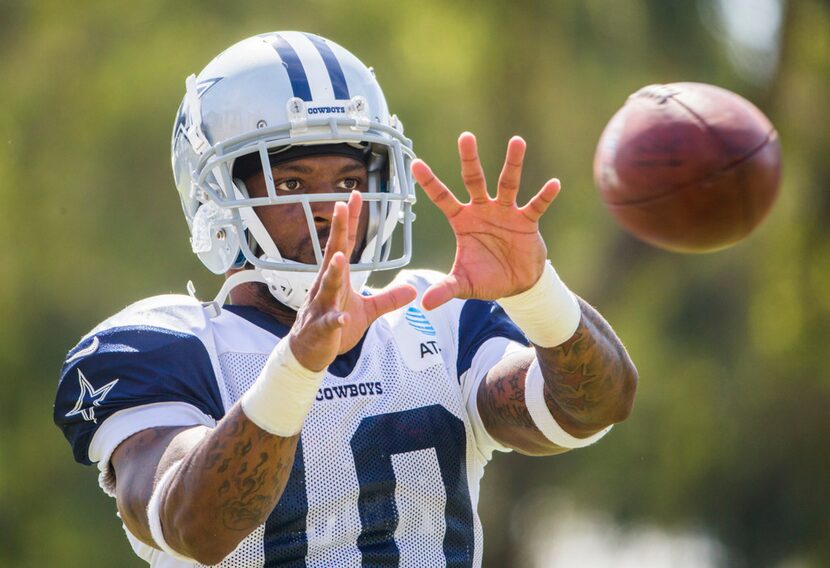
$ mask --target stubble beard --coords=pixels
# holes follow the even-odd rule
[[[270,314],[290,327],[296,318],[297,311],[281,302],[272,294],[268,285],[262,282],[252,282],[248,284],[253,292],[255,308]],[[309,260],[303,260],[287,257],[287,259],[301,262],[312,263],[316,262],[311,237],[307,237],[297,248],[309,252],[297,256],[304,257],[309,257]],[[359,263],[366,240],[361,238],[351,256],[349,263]],[[323,250],[328,238],[328,231],[325,235],[319,236]],[[256,252],[261,255],[261,249],[257,246]]]
[[[261,282],[253,282],[249,284],[253,290],[255,307],[261,311],[272,315],[282,322],[290,326],[296,318],[297,311],[281,302],[272,294],[268,285]]]

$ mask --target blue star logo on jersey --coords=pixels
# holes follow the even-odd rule
[[[78,369],[79,382],[80,388],[80,394],[74,408],[66,414],[66,418],[79,414],[81,414],[85,421],[91,421],[97,424],[97,420],[94,413],[95,407],[98,407],[108,394],[117,384],[119,379],[116,379],[97,389],[94,388],[85,377],[80,369]]]
[[[405,311],[405,318],[411,327],[429,336],[436,336],[436,332],[435,330],[426,317],[418,308],[410,307]]]

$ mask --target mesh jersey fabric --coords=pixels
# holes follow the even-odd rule
[[[231,568],[286,566],[480,566],[482,554],[482,529],[476,510],[480,478],[493,450],[507,450],[486,434],[477,412],[474,393],[483,375],[509,350],[527,345],[525,337],[493,302],[453,300],[430,313],[419,309],[421,293],[441,275],[430,271],[401,271],[395,282],[411,282],[419,291],[419,300],[376,321],[356,348],[331,365],[303,427],[290,479],[272,515],[217,566]],[[95,328],[68,354],[56,400],[55,417],[81,463],[99,463],[103,490],[113,493],[109,457],[119,443],[134,433],[150,427],[176,425],[214,425],[254,382],[270,352],[287,330],[263,314],[246,309],[225,309],[212,320],[198,302],[183,296],[164,296],[137,303]],[[189,566],[127,535],[136,553],[157,568]]]

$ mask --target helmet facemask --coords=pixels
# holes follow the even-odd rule
[[[321,148],[335,144],[365,152],[369,189],[361,196],[370,216],[361,255],[350,267],[352,286],[359,291],[372,271],[405,267],[411,256],[411,208],[415,198],[409,166],[414,156],[410,141],[403,135],[399,120],[388,114],[379,87],[370,72],[352,56],[335,44],[351,89],[359,91],[350,100],[324,104],[286,96],[281,109],[274,108],[273,96],[258,113],[267,117],[246,128],[235,128],[239,115],[255,113],[242,101],[236,114],[228,112],[238,98],[227,95],[238,93],[240,86],[255,88],[250,71],[237,77],[216,77],[218,71],[232,70],[241,54],[235,54],[230,64],[213,65],[235,48],[250,52],[253,60],[269,53],[257,42],[267,35],[245,41],[227,50],[202,72],[199,79],[191,79],[174,132],[173,161],[183,208],[191,230],[193,250],[209,269],[218,274],[239,267],[250,274],[231,276],[217,298],[220,303],[235,284],[242,281],[265,282],[276,299],[295,310],[300,306],[321,265],[323,252],[315,227],[311,204],[317,202],[347,201],[348,193],[277,195],[270,165],[290,155],[304,156],[327,153]],[[302,263],[288,259],[290,251],[281,251],[256,214],[255,207],[284,205],[293,203],[302,205],[315,254],[315,263]],[[241,178],[240,164],[250,167],[254,159],[254,169],[263,172],[267,196],[251,198]],[[392,236],[399,222],[405,227],[399,254],[392,254]],[[266,72],[278,76],[282,69],[277,60]],[[238,135],[218,140],[217,133],[241,131]],[[285,121],[274,125],[274,116]],[[217,116],[226,121],[211,122]],[[362,80],[365,93],[359,93]],[[306,34],[288,33],[289,37]]]

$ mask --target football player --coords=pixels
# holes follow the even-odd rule
[[[174,177],[195,252],[208,269],[227,278],[212,303],[181,295],[158,296],[135,303],[91,330],[66,357],[53,414],[81,464],[98,464],[102,489],[113,496],[134,552],[154,566],[479,566],[482,558],[482,531],[477,511],[480,477],[494,450],[547,456],[592,444],[631,412],[637,372],[613,331],[597,312],[568,289],[551,266],[537,223],[559,191],[559,181],[551,179],[523,206],[516,203],[526,143],[511,138],[494,195],[488,193],[473,134],[463,133],[458,142],[462,175],[470,200],[461,203],[413,152],[400,120],[391,114],[372,71],[338,44],[308,33],[280,32],[251,37],[222,52],[197,76],[189,76],[174,126],[172,149]],[[364,286],[372,270],[403,268],[411,256],[413,176],[450,223],[458,244],[450,275],[424,270],[401,271],[390,286],[378,291]]]

